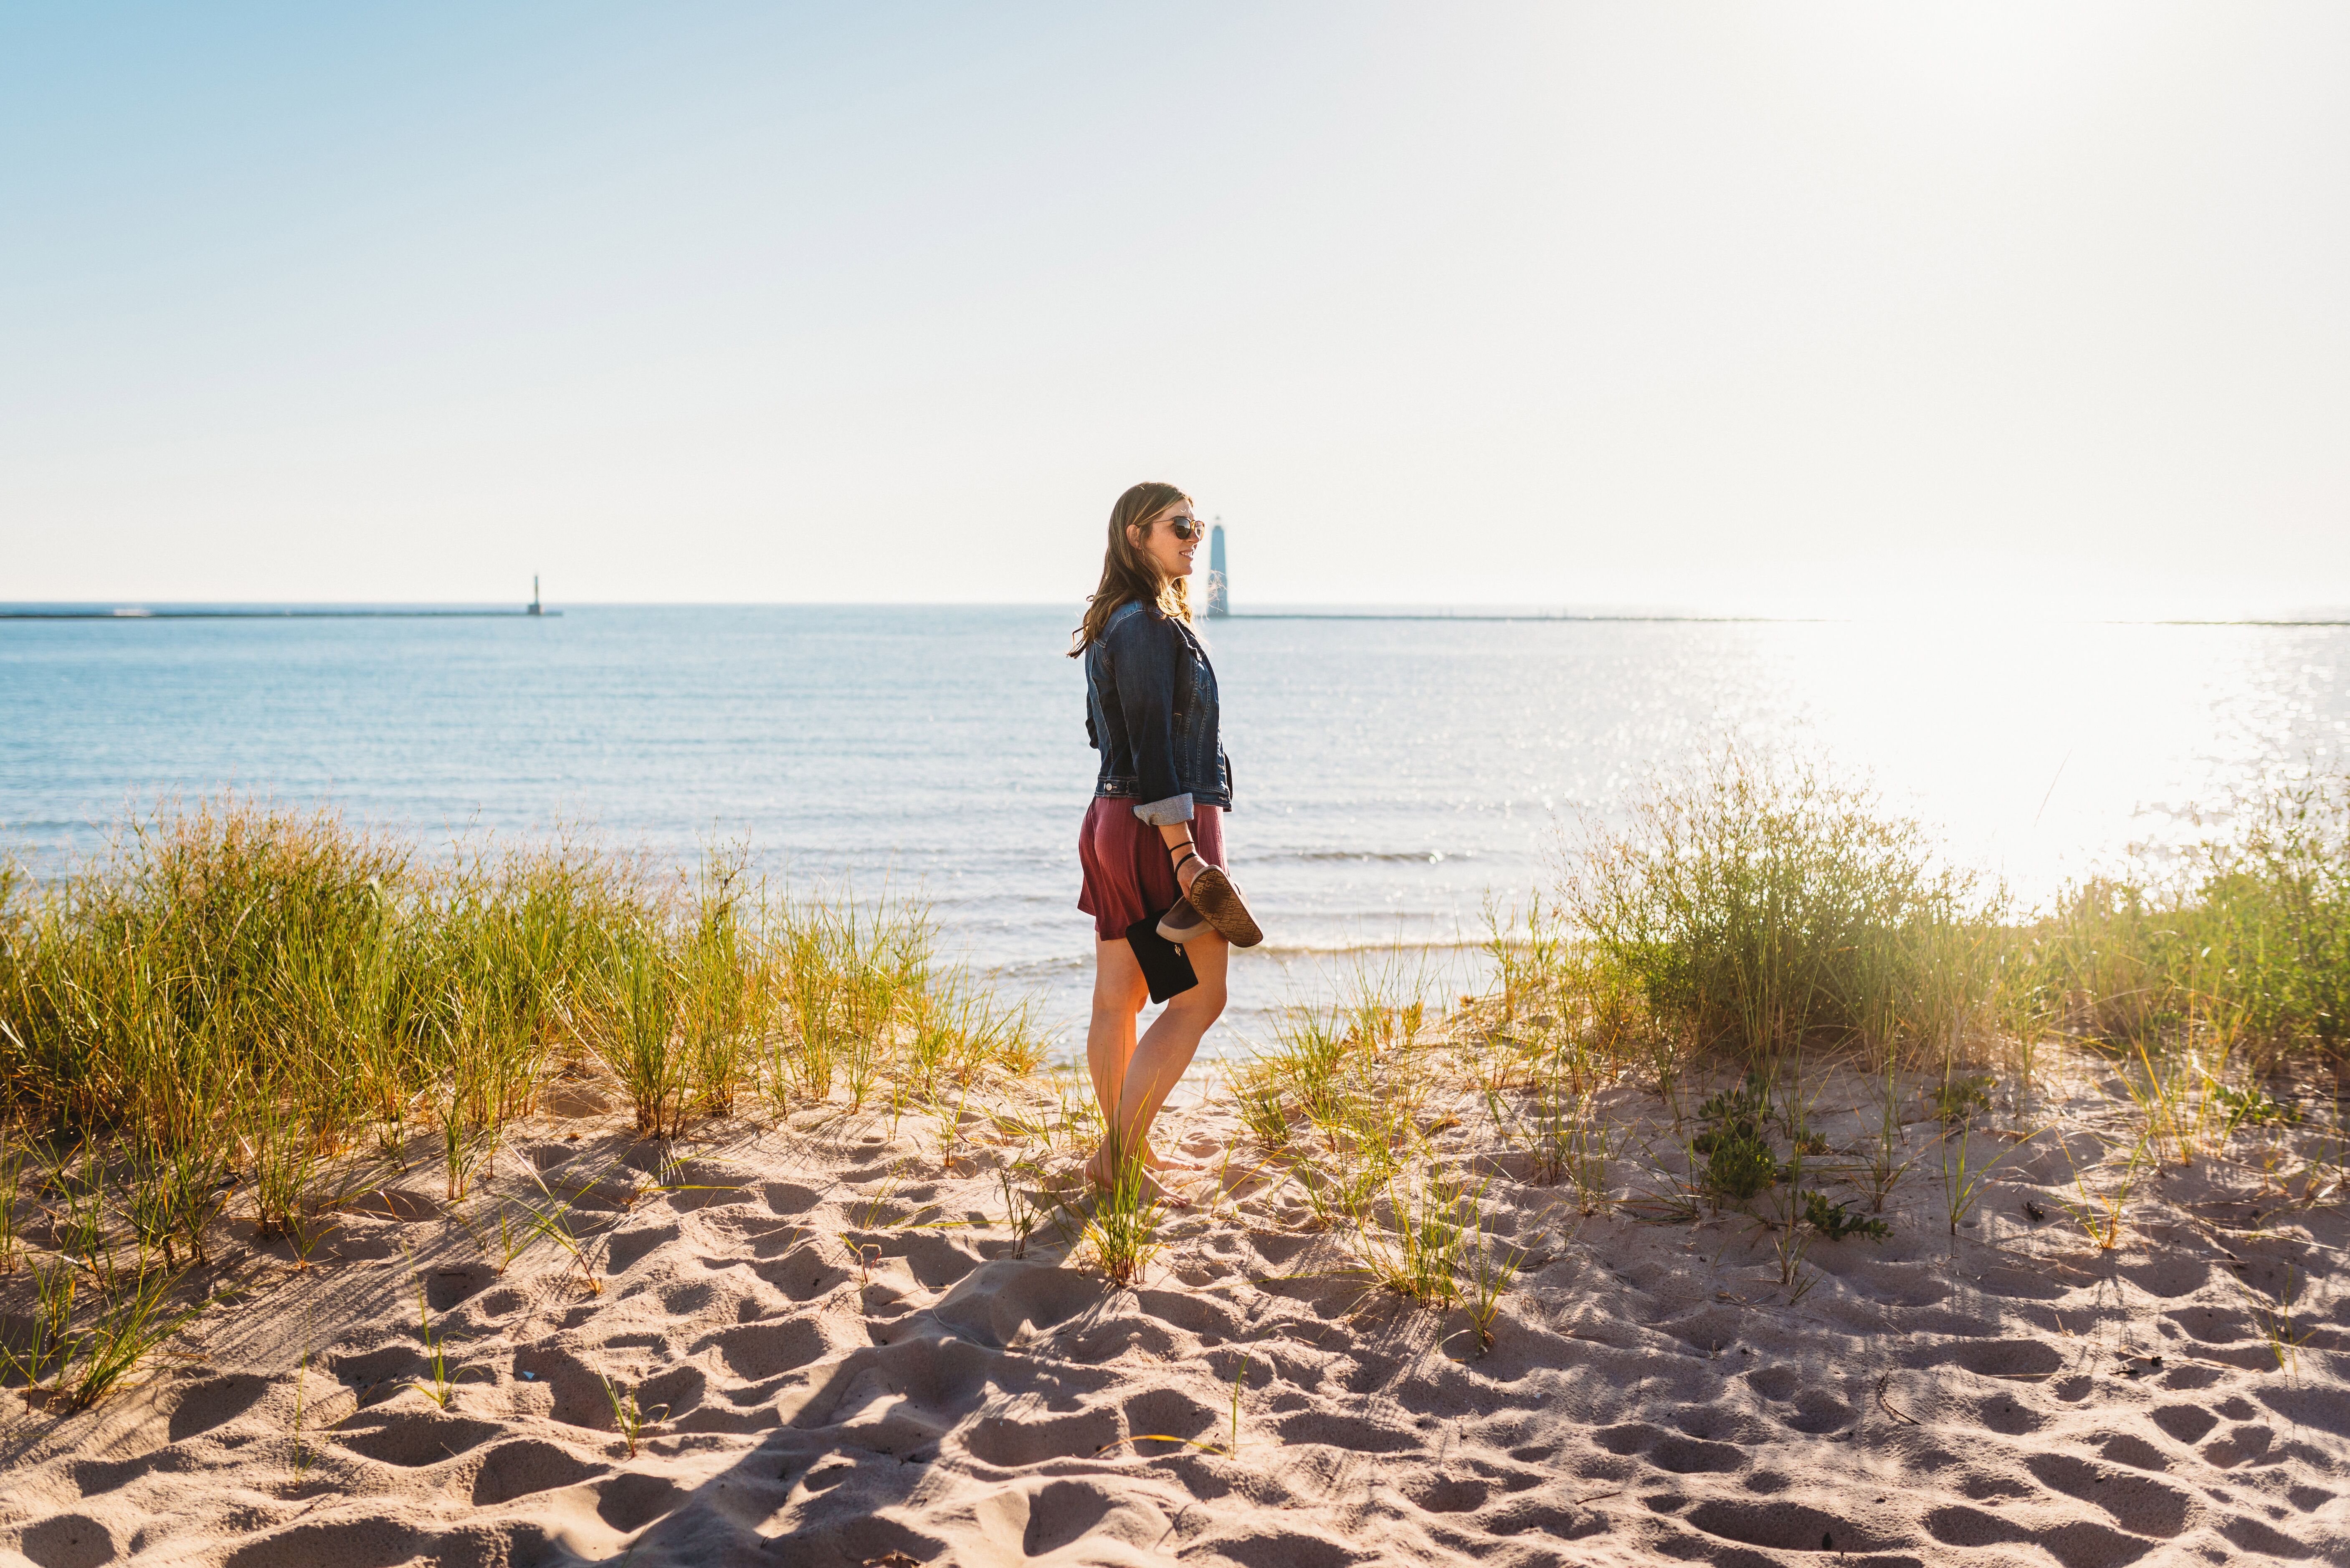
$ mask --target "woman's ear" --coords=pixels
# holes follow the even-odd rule
[[[1138,552],[1143,549],[1143,535],[1140,524],[1128,524],[1125,529],[1126,535],[1130,546]]]

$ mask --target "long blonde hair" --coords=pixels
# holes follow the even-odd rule
[[[1075,631],[1069,657],[1079,658],[1089,644],[1100,637],[1111,615],[1128,601],[1154,607],[1162,615],[1189,624],[1192,619],[1185,579],[1163,576],[1150,557],[1128,539],[1128,525],[1146,528],[1156,514],[1177,503],[1191,504],[1191,498],[1178,487],[1163,482],[1147,482],[1132,486],[1118,498],[1110,515],[1106,553],[1099,586],[1090,597],[1080,627]]]

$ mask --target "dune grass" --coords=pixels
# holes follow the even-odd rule
[[[1622,815],[1566,845],[1555,889],[1512,912],[1488,909],[1495,990],[1449,1010],[1429,1006],[1407,963],[1367,961],[1334,1004],[1292,1008],[1267,1045],[1230,1071],[1239,1116],[1267,1168],[1295,1188],[1306,1226],[1329,1232],[1371,1290],[1437,1311],[1469,1309],[1478,1344],[1489,1344],[1512,1270],[1493,1270],[1484,1201],[1498,1181],[1556,1190],[1560,1222],[1620,1207],[1639,1220],[1689,1224],[1728,1214],[1768,1234],[1787,1302],[1809,1289],[1804,1257],[1815,1241],[1868,1244],[1887,1238],[1888,1199],[1920,1167],[1937,1178],[1935,1226],[1959,1246],[1992,1175],[2016,1158],[2033,1133],[2037,1078],[2057,1069],[2132,1130],[2076,1172],[2079,1203],[2059,1203],[2100,1250],[2116,1246],[2134,1185],[2158,1156],[2186,1164],[2320,1118],[2337,1123],[2350,988],[2350,793],[2340,777],[2306,779],[2240,805],[2235,835],[2198,846],[2171,877],[2092,880],[2043,911],[2018,910],[2000,888],[1952,864],[1931,832],[1816,766],[1734,754],[1659,778]],[[1877,1096],[1877,1130],[1835,1148],[1809,1123],[1831,1073]],[[2270,1185],[2309,1199],[2340,1192],[2339,1140],[2331,1164],[2304,1162],[2291,1186],[2274,1148],[2262,1157]]]
[[[671,1139],[698,1121],[758,1104],[774,1112],[883,1094],[927,1103],[1035,1069],[1045,1052],[1028,1011],[937,960],[927,911],[910,901],[771,898],[736,850],[714,853],[691,875],[571,837],[525,846],[468,846],[441,858],[328,815],[226,799],[124,821],[108,848],[39,882],[11,863],[0,871],[0,1171],[11,1200],[0,1227],[0,1269],[16,1264],[31,1236],[22,1211],[36,1213],[60,1328],[9,1351],[17,1372],[54,1378],[68,1345],[94,1376],[169,1316],[155,1290],[213,1259],[227,1227],[307,1261],[337,1210],[427,1154],[449,1201],[465,1200],[514,1120],[537,1112],[555,1087],[593,1083],[619,1093],[641,1138]]]
[[[2022,926],[2017,953],[2021,998],[2072,1034],[2116,1048],[2167,1054],[2182,1048],[2245,1055],[2263,1073],[2300,1057],[2339,1064],[2350,1056],[2350,774],[2314,774],[2283,782],[2233,804],[2233,831],[2192,847],[2163,875],[2151,870],[2085,881],[2043,917]]]
[[[1549,929],[1519,938],[1503,972],[1505,993],[1573,992],[1588,1036],[1617,1053],[1627,1034],[1656,1062],[1704,1051],[1768,1074],[1775,1062],[1824,1052],[1855,1054],[1875,1064],[1943,1070],[1950,1095],[1970,1094],[1966,1068],[2031,1053],[2049,1039],[2099,1049],[2129,1072],[2134,1094],[2183,1158],[2222,1116],[2231,1070],[2267,1074],[2292,1063],[2339,1071],[2350,1051],[2350,775],[2311,774],[2234,803],[2232,832],[2193,846],[2160,875],[2145,863],[2077,884],[2045,910],[2019,910],[2002,890],[1952,865],[1934,835],[1812,763],[1755,761],[1731,752],[1705,768],[1659,777],[1618,824],[1594,824],[1568,854]]]
[[[1731,756],[1658,781],[1626,815],[1569,846],[1554,894],[1492,919],[1495,990],[1447,1007],[1407,954],[1367,958],[1328,1002],[1289,1010],[1265,1049],[1231,1070],[1242,1125],[1310,1227],[1328,1232],[1367,1295],[1465,1315],[1478,1347],[1492,1343],[1502,1295],[1549,1241],[1497,1234],[1496,1182],[1544,1189],[1561,1228],[1614,1208],[1670,1223],[1740,1215],[1770,1234],[1792,1300],[1811,1243],[1879,1239],[1890,1193],[1921,1166],[1939,1175],[1954,1247],[1991,1166],[1970,1135],[2027,1136],[2039,1078],[2054,1064],[2102,1090],[2129,1130],[2078,1171],[2073,1217],[2100,1249],[2116,1245],[2140,1174],[2258,1144],[2279,1191],[2339,1190],[2339,1114],[2313,1085],[2350,1054],[2350,786],[2314,776],[2241,804],[2235,828],[2165,871],[2086,881],[2044,911],[2017,911],[1997,888],[1950,864],[1931,834],[1816,768]],[[707,1117],[868,1106],[929,1117],[948,1171],[969,1124],[1017,1132],[990,1092],[1043,1059],[1029,1015],[937,959],[926,912],[908,901],[772,898],[733,851],[684,874],[576,839],[428,857],[399,839],[235,800],[125,823],[111,848],[45,882],[0,867],[0,1270],[30,1269],[33,1309],[0,1369],[82,1400],[118,1385],[202,1297],[187,1282],[234,1231],[305,1265],[341,1207],[417,1163],[459,1204],[497,1161],[507,1125],[581,1087],[617,1095],[638,1137],[671,1140]],[[1159,1245],[1158,1213],[1139,1182],[1096,1205],[1080,1253],[1131,1282]],[[542,1181],[536,1202],[482,1221],[504,1262],[544,1240],[598,1286],[586,1241]],[[1827,1070],[1853,1072],[1881,1098],[1879,1133],[1831,1150],[1809,1125]],[[2279,1150],[2335,1125],[2333,1186]],[[1017,1245],[1049,1211],[1005,1179],[1004,1205]],[[1078,1149],[1089,1129],[1082,1095],[1037,1135]]]
[[[1814,763],[1754,760],[1732,751],[1703,767],[1662,776],[1635,798],[1621,826],[1594,824],[1570,855],[1559,891],[1561,919],[1588,943],[1587,964],[1631,996],[1607,1002],[1652,1037],[1652,1050],[1725,1052],[1759,1069],[1783,1056],[1825,1046],[1857,1048],[1877,1057],[1955,1049],[1980,1027],[1987,988],[1997,969],[2002,895],[1944,860],[1922,826],[1887,811],[1870,792],[1837,783]]]

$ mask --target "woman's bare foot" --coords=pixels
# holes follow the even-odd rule
[[[1151,1156],[1146,1147],[1142,1169],[1138,1173],[1141,1186],[1141,1195],[1145,1199],[1175,1208],[1189,1208],[1191,1203],[1186,1196],[1157,1179],[1154,1171],[1173,1172],[1186,1168],[1170,1165]],[[1106,1145],[1087,1163],[1085,1172],[1088,1184],[1097,1190],[1108,1188],[1116,1178]]]
[[[1162,1155],[1149,1146],[1147,1139],[1142,1147],[1140,1162],[1147,1170],[1157,1171],[1203,1172],[1209,1167],[1180,1158],[1170,1158]],[[1106,1147],[1097,1152],[1087,1167],[1087,1179],[1097,1185],[1106,1182],[1109,1177]]]

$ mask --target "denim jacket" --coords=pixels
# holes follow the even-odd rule
[[[1102,756],[1095,796],[1132,800],[1135,815],[1147,825],[1162,826],[1191,820],[1200,804],[1232,809],[1231,768],[1220,744],[1217,685],[1204,649],[1190,628],[1134,601],[1113,611],[1100,636],[1085,649],[1088,739]]]

